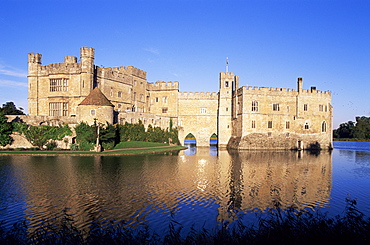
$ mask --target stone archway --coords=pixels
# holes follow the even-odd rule
[[[196,146],[196,142],[197,144],[195,136],[191,133],[187,134],[187,135],[184,140],[184,145],[189,145]]]

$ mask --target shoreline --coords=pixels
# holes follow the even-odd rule
[[[24,156],[22,155],[43,156],[54,156],[58,155],[77,156],[113,156],[132,155],[136,155],[151,154],[169,152],[178,151],[187,149],[187,147],[181,146],[159,146],[155,147],[150,147],[130,148],[107,150],[102,152],[84,151],[41,151],[43,150],[36,151],[26,151],[28,150],[20,151],[14,151],[10,150],[6,151],[0,151],[0,156],[5,155],[17,155]]]

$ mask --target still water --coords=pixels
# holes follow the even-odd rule
[[[370,217],[370,142],[335,142],[333,153],[323,152],[317,156],[304,152],[237,152],[219,151],[215,148],[193,148],[174,154],[127,156],[0,156],[0,221],[4,221],[6,227],[10,227],[13,223],[24,220],[32,227],[39,227],[46,221],[56,222],[62,218],[67,216],[78,229],[88,230],[92,223],[109,226],[122,222],[133,228],[143,225],[147,225],[159,234],[168,228],[169,222],[175,221],[188,228],[211,228],[223,222],[233,223],[236,219],[246,223],[256,221],[255,213],[262,213],[278,203],[284,207],[294,206],[299,209],[316,209],[334,216],[344,211],[346,197],[357,198],[359,209]]]

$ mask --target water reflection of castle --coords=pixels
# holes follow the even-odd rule
[[[250,211],[251,210],[265,210],[273,207],[277,204],[283,208],[292,207],[299,209],[308,207],[311,208],[328,206],[329,202],[332,183],[332,158],[330,153],[323,153],[317,156],[307,154],[301,155],[291,152],[237,152],[229,154],[225,152],[220,152],[219,158],[221,163],[226,163],[222,166],[224,174],[220,175],[221,185],[228,186],[230,194],[221,199],[220,203],[218,220],[233,220],[236,216],[238,210]]]
[[[273,207],[275,203],[280,203],[283,208],[293,206],[298,208],[311,207],[323,207],[329,204],[332,181],[332,159],[331,154],[324,152],[317,156],[305,153],[300,157],[294,152],[236,152],[218,151],[218,155],[210,154],[210,148],[197,148],[194,155],[186,156],[184,152],[171,156],[155,155],[151,156],[109,157],[33,157],[25,156],[9,157],[9,162],[17,169],[16,173],[21,182],[29,223],[37,225],[40,219],[58,219],[66,214],[73,218],[73,224],[82,229],[89,229],[87,224],[107,220],[130,220],[130,225],[146,222],[148,216],[162,214],[164,218],[170,212],[180,213],[187,209],[191,211],[188,218],[192,221],[205,209],[217,209],[217,221],[237,220],[239,210],[248,211],[257,209],[264,210]],[[202,213],[202,218],[215,218],[214,211],[209,217]],[[154,220],[160,225],[164,220]],[[196,210],[201,206],[203,210]]]

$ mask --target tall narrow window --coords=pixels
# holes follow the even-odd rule
[[[304,111],[307,111],[308,109],[308,104],[304,104]]]
[[[323,111],[323,107],[324,107],[321,103],[319,106],[319,111],[322,112]]]
[[[268,128],[272,128],[272,121],[268,121]]]
[[[118,91],[118,97],[121,98],[122,96],[122,91]]]
[[[279,104],[273,104],[273,111],[279,111],[280,109]]]
[[[252,101],[252,111],[258,111],[258,101]]]
[[[201,114],[205,114],[206,112],[206,108],[200,108],[200,112]]]
[[[289,129],[290,127],[290,121],[286,121],[286,129]]]
[[[229,87],[229,82],[227,81],[225,81],[225,87]]]
[[[251,124],[252,122],[251,126],[252,128],[256,128],[256,124],[255,120],[252,120]]]
[[[327,128],[326,122],[324,120],[322,123],[322,132],[326,132]]]

